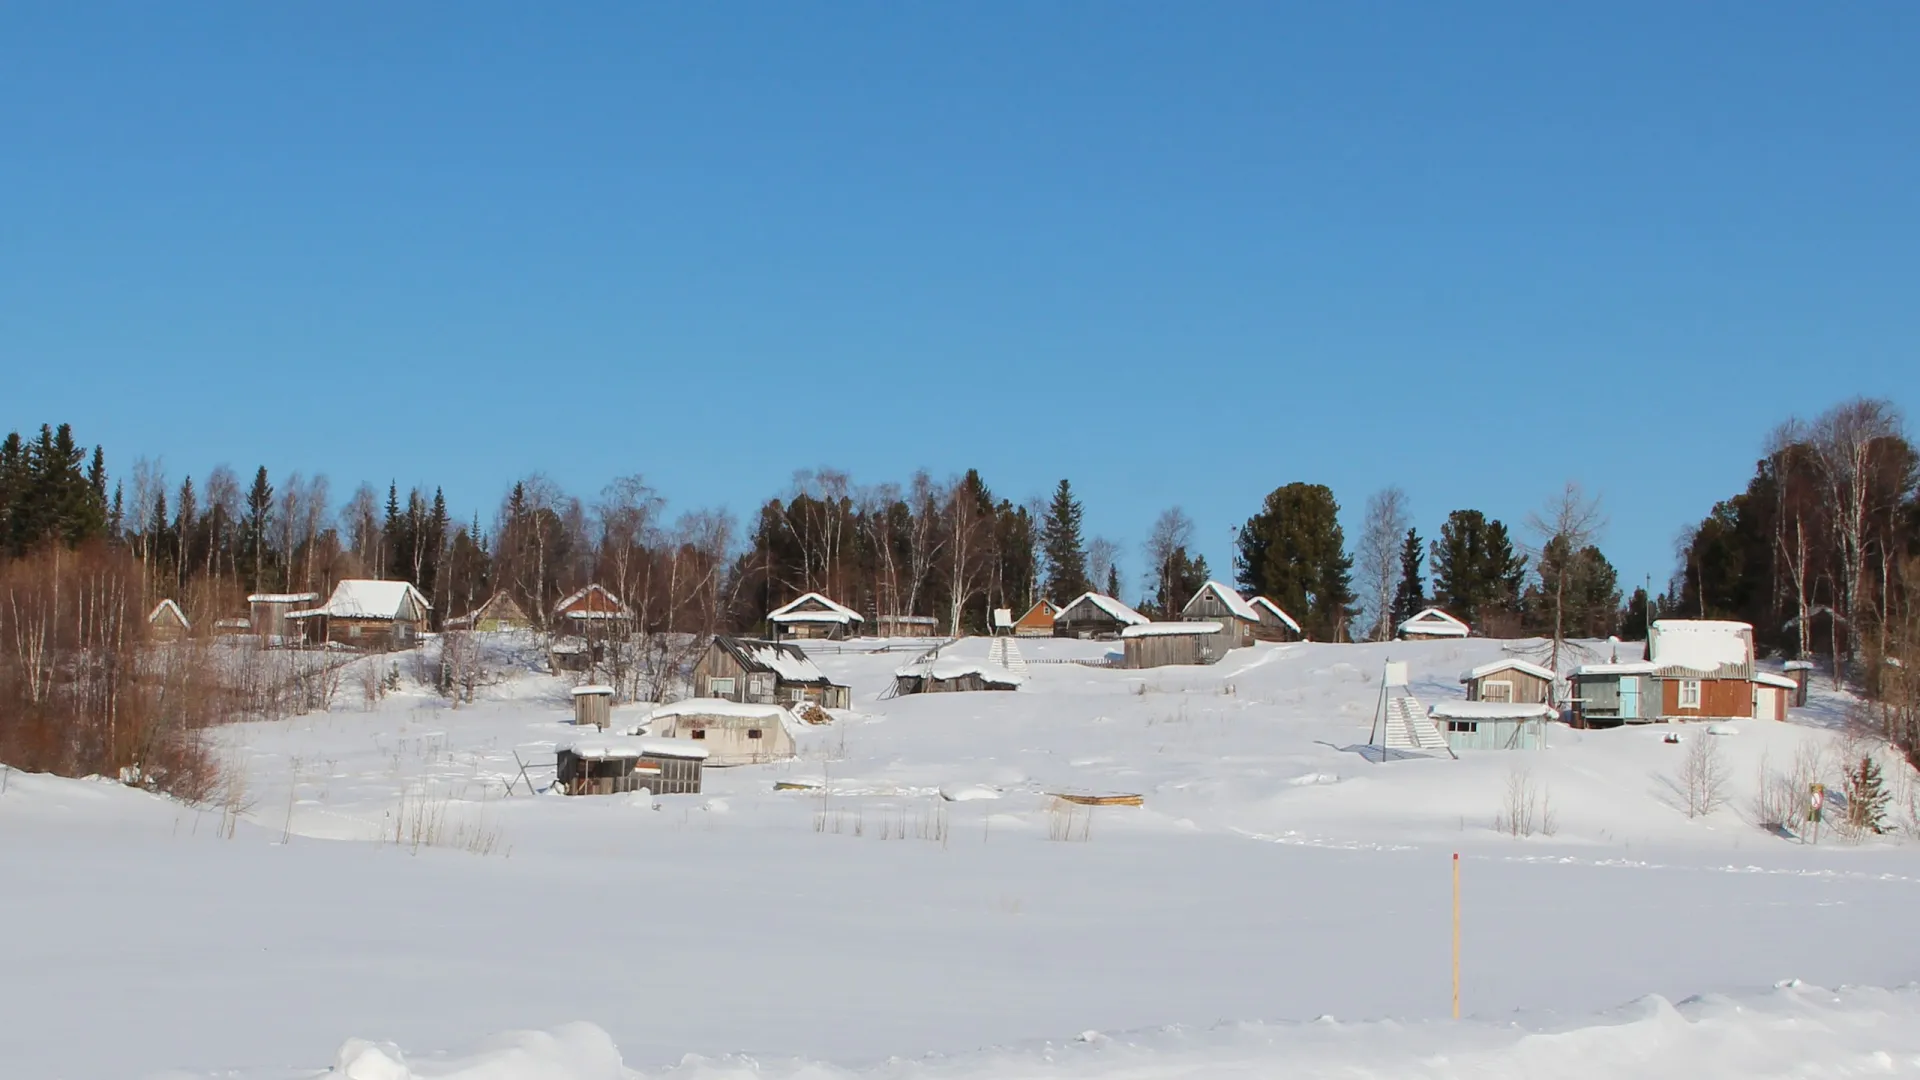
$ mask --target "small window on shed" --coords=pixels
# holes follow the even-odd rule
[[[758,740],[762,738],[762,733],[761,729],[749,729],[747,732],[747,737],[751,740]]]
[[[1490,702],[1511,703],[1513,699],[1513,683],[1509,681],[1482,681],[1480,688],[1480,700]]]
[[[1447,731],[1457,733],[1477,733],[1477,721],[1467,721],[1449,720],[1447,724]]]
[[[731,677],[709,677],[708,690],[710,695],[717,697],[725,697],[734,693],[736,684],[735,679]]]
[[[697,740],[704,740],[706,737],[706,729],[697,728],[690,731],[690,738]]]

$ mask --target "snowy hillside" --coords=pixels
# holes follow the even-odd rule
[[[594,1078],[671,1069],[687,1077],[810,1073],[978,1075],[1292,1071],[1307,1075],[1751,1075],[1732,1063],[1846,1062],[1920,1071],[1912,993],[1773,988],[1784,980],[1894,987],[1915,979],[1920,863],[1896,840],[1814,846],[1760,827],[1752,806],[1762,772],[1820,752],[1835,779],[1846,700],[1823,690],[1790,722],[1661,728],[1549,732],[1548,748],[1381,761],[1365,747],[1384,660],[1407,660],[1424,701],[1460,697],[1460,672],[1531,644],[1476,640],[1382,645],[1256,645],[1209,667],[1133,672],[1085,666],[1111,644],[1023,640],[1028,672],[1018,691],[890,696],[894,671],[914,655],[858,643],[811,650],[819,668],[853,687],[854,708],[800,734],[797,760],[708,771],[702,796],[530,796],[518,762],[546,762],[571,734],[569,682],[523,671],[459,710],[413,684],[403,657],[399,689],[377,704],[221,732],[243,786],[198,811],[110,784],[13,774],[0,801],[0,837],[28,873],[11,891],[13,970],[38,973],[0,989],[0,1058],[16,1076],[296,1078],[354,1058],[360,1079],[405,1077],[368,1038],[406,1047],[418,1075]],[[1689,819],[1674,779],[1694,739],[1714,739],[1728,775],[1725,805]],[[1463,854],[1465,1006],[1474,1023],[1447,1024],[1451,863]],[[463,1073],[431,1053],[520,1028],[558,1032],[470,1054]],[[1516,784],[1535,793],[1533,836],[1496,829]],[[1140,795],[1142,806],[1077,806],[1058,795]],[[1645,995],[1680,1001],[1703,991],[1735,995],[1672,1008]],[[987,641],[968,640],[947,655],[985,658]],[[1086,1031],[1147,1033],[1055,1045]],[[645,707],[622,706],[615,725],[639,722]],[[914,1065],[869,1063],[950,1054]]]

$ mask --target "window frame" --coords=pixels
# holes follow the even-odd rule
[[[1488,702],[1514,704],[1515,683],[1511,679],[1497,680],[1487,680],[1483,679],[1480,683],[1479,692],[1479,700]],[[1496,686],[1505,688],[1505,696],[1497,698],[1488,696],[1487,690]]]
[[[1699,711],[1703,708],[1703,679],[1680,679],[1677,693],[1677,708]]]
[[[737,692],[738,681],[735,677],[721,676],[708,676],[708,696],[719,698],[728,697]]]

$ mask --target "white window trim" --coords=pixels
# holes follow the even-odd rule
[[[1702,681],[1697,679],[1680,679],[1677,699],[1679,708],[1697,711],[1702,708],[1703,692]]]
[[[737,680],[731,677],[722,677],[708,676],[708,692],[711,697],[723,697],[735,693],[737,686]],[[720,688],[724,683],[725,689]]]

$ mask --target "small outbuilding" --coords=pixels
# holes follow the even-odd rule
[[[1281,642],[1298,641],[1304,639],[1299,623],[1275,602],[1264,596],[1257,596],[1248,602],[1259,616],[1259,622],[1254,628],[1254,636],[1258,641]]]
[[[610,725],[614,687],[593,683],[572,688],[571,695],[574,708],[574,722],[576,726],[591,726],[604,730]]]
[[[1558,715],[1551,705],[1476,701],[1447,701],[1432,706],[1428,713],[1452,750],[1540,749],[1545,747],[1545,723]]]
[[[817,592],[810,592],[770,612],[768,616],[771,637],[775,640],[798,639],[818,639],[839,640],[855,635],[864,618],[852,609],[836,602]]]
[[[290,621],[294,612],[309,608],[319,599],[319,594],[312,592],[294,592],[290,593],[260,593],[247,596],[249,608],[248,628],[269,644],[287,643],[302,632],[300,623]]]
[[[1660,687],[1660,719],[1737,719],[1753,717],[1755,657],[1752,625],[1734,621],[1661,619],[1654,622],[1649,631],[1648,658],[1655,667],[1654,676]]]
[[[1260,612],[1234,589],[1218,581],[1208,580],[1194,595],[1182,609],[1181,618],[1186,621],[1205,621],[1218,622],[1231,631],[1237,640],[1233,647],[1244,647],[1252,644],[1261,621]]]
[[[654,707],[645,724],[648,736],[697,744],[708,753],[706,764],[714,767],[764,763],[791,759],[797,754],[796,743],[790,728],[791,714],[779,705],[742,703],[712,698],[693,698]]]
[[[692,679],[696,695],[750,704],[777,704],[789,707],[809,702],[825,708],[846,708],[850,705],[851,688],[830,681],[799,646],[789,643],[721,635],[714,637],[693,668]]]
[[[929,638],[937,636],[937,619],[932,616],[923,616],[892,614],[880,614],[875,617],[874,633],[880,638]]]
[[[453,630],[467,630],[479,632],[496,632],[528,629],[532,622],[513,598],[505,593],[496,593],[471,612],[447,621],[446,628]]]
[[[1753,679],[1754,707],[1754,719],[1780,721],[1786,719],[1798,687],[1797,681],[1787,675],[1768,672],[1756,672]]]
[[[432,606],[425,596],[409,582],[399,581],[352,579],[339,582],[324,606],[287,612],[287,624],[303,628],[304,639],[309,643],[330,642],[373,651],[411,647],[426,629]]]
[[[1117,599],[1094,592],[1086,592],[1063,606],[1053,619],[1052,634],[1058,637],[1093,639],[1112,639],[1120,637],[1122,631],[1129,627],[1145,625],[1151,620]]]
[[[694,742],[663,738],[597,737],[562,743],[556,749],[556,786],[567,795],[594,795],[628,793],[645,789],[654,794],[697,794],[701,792],[703,767],[709,754],[705,748]]]
[[[173,599],[162,599],[148,616],[151,637],[158,641],[176,641],[187,637],[191,631],[191,624]]]
[[[1516,658],[1504,658],[1477,667],[1463,674],[1460,680],[1466,687],[1467,700],[1519,704],[1552,704],[1555,699],[1555,688],[1558,681],[1553,671],[1540,665]]]
[[[560,601],[553,610],[553,627],[557,632],[592,640],[602,640],[623,637],[631,633],[635,615],[621,599],[601,585],[590,584]]]
[[[1814,669],[1813,663],[1802,660],[1787,661],[1783,666],[1783,674],[1794,681],[1796,687],[1791,702],[1794,707],[1804,707],[1807,703],[1809,688]]]
[[[1398,625],[1398,636],[1403,640],[1426,640],[1467,638],[1470,634],[1470,628],[1466,623],[1437,607],[1428,607],[1410,617]]]
[[[1654,677],[1655,665],[1644,661],[1587,664],[1577,667],[1570,678],[1572,708],[1576,724],[1585,727],[1610,727],[1628,723],[1645,723],[1658,719],[1659,692]]]
[[[213,625],[213,629],[216,636],[244,636],[252,634],[252,627],[250,619],[242,617],[229,617],[216,620]]]
[[[1055,620],[1060,608],[1049,600],[1041,599],[1032,605],[1013,625],[1013,634],[1017,637],[1045,637],[1053,635],[1055,628]]]
[[[990,660],[949,657],[923,657],[895,670],[895,692],[901,695],[922,693],[1017,690],[1025,681],[1022,675]]]
[[[1137,669],[1184,665],[1208,665],[1216,662],[1239,641],[1239,631],[1229,624],[1211,621],[1153,622],[1126,627],[1121,633],[1124,668]]]

